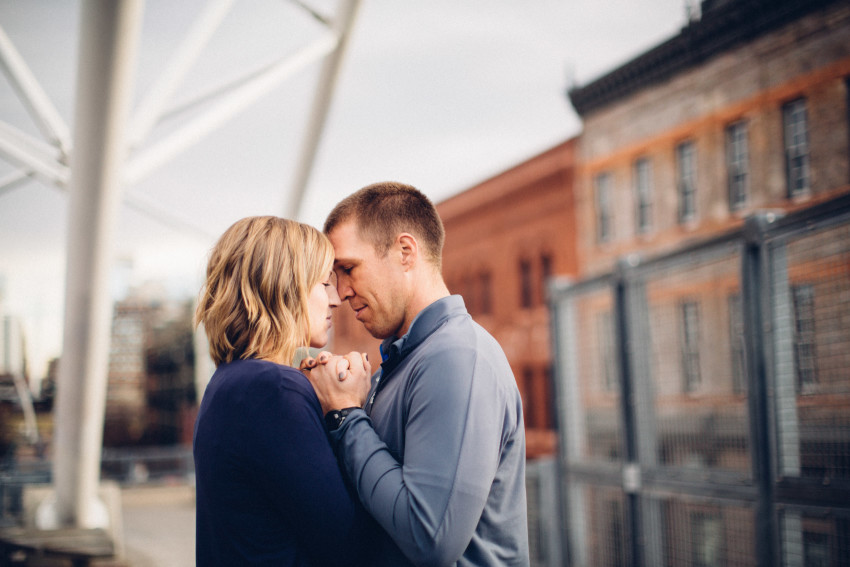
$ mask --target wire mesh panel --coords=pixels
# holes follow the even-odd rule
[[[787,567],[850,567],[850,516],[846,512],[842,515],[830,510],[818,511],[804,510],[793,507],[786,507],[781,510],[780,521],[780,531],[782,554],[782,566]]]
[[[740,275],[741,267],[740,246],[724,244],[711,249],[646,266],[643,270],[647,307],[648,348],[651,353],[649,368],[653,400],[655,447],[657,465],[679,469],[708,469],[733,472],[749,478],[751,466],[746,378],[745,372]]]
[[[663,541],[663,565],[674,567],[756,566],[755,547],[754,514],[751,508],[730,502],[702,500],[680,496],[660,498],[648,498],[647,506],[656,506],[660,511],[662,534],[652,534],[653,539]]]
[[[568,422],[562,425],[567,435],[561,440],[567,444],[565,453],[570,462],[593,463],[605,462],[614,463],[622,461],[622,437],[620,411],[620,386],[615,337],[612,290],[606,285],[586,286],[562,298],[556,310],[556,334],[558,338],[560,415]]]
[[[846,223],[811,228],[805,232],[771,244],[771,254],[774,284],[775,370],[779,469],[780,475],[822,479],[850,479],[850,348],[850,224]]]
[[[528,527],[529,547],[531,567],[559,567],[563,564],[561,551],[560,530],[557,498],[558,490],[557,463],[552,458],[542,458],[527,462],[526,475],[526,483],[528,510]]]
[[[570,565],[602,567],[622,567],[634,564],[630,552],[630,531],[626,513],[627,499],[625,493],[619,488],[575,481],[569,487],[572,520],[570,533],[571,545]]]

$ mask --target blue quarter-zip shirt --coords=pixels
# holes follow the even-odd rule
[[[529,566],[525,480],[525,438],[521,400],[510,366],[498,342],[469,316],[460,295],[439,299],[418,314],[404,337],[386,340],[382,346],[383,363],[376,375],[364,410],[354,410],[338,430],[331,432],[332,441],[365,507],[385,531],[377,549],[377,566],[428,565],[488,566]]]

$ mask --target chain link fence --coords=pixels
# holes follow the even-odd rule
[[[581,282],[553,282],[550,293],[556,357],[555,379],[560,435],[558,465],[552,472],[559,497],[558,527],[546,533],[561,546],[559,561],[540,565],[611,566],[850,566],[850,195],[786,216],[765,213],[751,217],[738,231],[655,258],[625,257],[613,272]]]

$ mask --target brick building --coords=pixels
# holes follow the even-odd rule
[[[850,5],[830,0],[783,0],[775,3],[758,0],[707,0],[702,3],[702,17],[673,38],[597,80],[570,93],[570,98],[583,123],[577,160],[580,165],[576,183],[578,246],[581,271],[586,274],[610,269],[616,259],[636,251],[655,253],[678,247],[685,240],[710,236],[740,225],[746,216],[759,209],[798,210],[848,191],[848,78],[850,74]]]
[[[846,502],[850,447],[850,381],[846,372],[850,347],[850,241],[846,216],[850,177],[850,4],[835,0],[703,0],[700,14],[674,37],[568,95],[584,124],[577,148],[575,188],[578,260],[582,281],[563,290],[557,386],[565,394],[559,409],[570,555],[576,565],[753,565],[842,564],[850,546],[847,506],[824,513],[831,503]],[[767,210],[761,224],[746,219]],[[818,496],[813,487],[831,486]]]

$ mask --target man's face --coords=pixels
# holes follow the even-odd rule
[[[382,257],[378,255],[373,245],[359,236],[357,229],[356,222],[352,220],[339,224],[328,236],[335,250],[334,271],[337,277],[337,288],[341,301],[348,301],[356,317],[375,338],[383,339],[397,335],[405,320],[405,306],[400,255],[391,248],[389,253]]]

